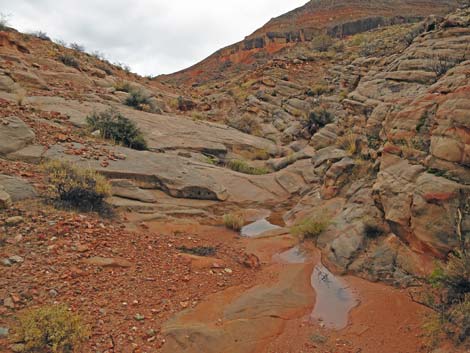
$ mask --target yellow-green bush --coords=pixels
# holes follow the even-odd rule
[[[28,310],[19,317],[19,324],[17,329],[18,335],[18,341],[25,343],[25,352],[40,352],[51,351],[54,353],[65,353],[78,352],[81,346],[88,338],[90,334],[88,327],[84,325],[80,316],[69,311],[65,305],[55,305],[53,306],[46,306],[35,309]]]
[[[312,217],[304,219],[292,226],[290,230],[291,234],[303,239],[313,239],[315,238],[325,231],[329,224],[329,222],[325,220],[318,220]]]
[[[239,214],[234,213],[224,214],[223,219],[224,225],[229,229],[233,230],[238,231],[244,226],[245,222],[244,218]]]
[[[103,205],[105,197],[109,196],[111,188],[105,177],[90,169],[82,169],[75,166],[68,162],[55,160],[47,163],[42,167],[47,174],[47,179],[51,186],[55,198],[68,205],[79,209],[88,211],[99,210]]]

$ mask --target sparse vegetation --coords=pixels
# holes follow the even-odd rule
[[[434,313],[428,317],[424,327],[427,331],[433,345],[438,343],[440,338],[452,338],[456,344],[468,343],[470,335],[470,255],[468,252],[468,240],[462,236],[462,213],[458,208],[457,219],[457,234],[460,244],[460,248],[449,255],[447,262],[444,266],[438,265],[429,278],[429,282],[437,291],[429,296],[426,305],[434,309]]]
[[[129,95],[126,100],[125,103],[127,105],[143,111],[148,111],[148,112],[152,111],[152,107],[151,103],[150,98],[146,93],[141,90],[137,89],[132,89],[129,91]]]
[[[242,160],[238,160],[234,159],[236,160],[230,160],[230,161],[226,163],[226,166],[232,170],[242,173],[246,174],[255,175],[259,175],[268,174],[269,170],[266,168],[250,166],[248,163]]]
[[[112,140],[116,143],[138,150],[143,150],[147,149],[147,144],[141,131],[133,122],[114,109],[109,109],[100,113],[94,113],[87,117],[87,122],[91,130],[95,131],[99,129],[101,137]]]
[[[67,353],[78,352],[82,345],[88,338],[90,334],[89,328],[84,325],[80,316],[69,311],[67,307],[63,305],[53,305],[25,311],[19,318],[18,335],[17,340],[23,342],[25,346],[24,352],[42,352]]]
[[[227,121],[227,125],[248,134],[257,135],[261,132],[261,127],[256,117],[248,114],[244,114],[239,118],[235,119],[231,119]]]
[[[10,16],[6,14],[2,13],[0,13],[0,31],[8,31],[9,29],[9,18]]]
[[[245,222],[244,218],[239,214],[235,213],[228,213],[230,214],[225,214],[223,217],[223,221],[226,228],[231,229],[235,231],[240,231],[243,226],[244,226]]]
[[[334,43],[333,38],[328,35],[324,34],[317,36],[312,40],[312,48],[321,52],[325,52],[329,50],[333,45]]]
[[[69,46],[70,48],[79,52],[83,52],[85,51],[85,47],[84,46],[77,43],[71,43]]]
[[[36,31],[31,33],[29,33],[33,36],[39,39],[47,41],[51,41],[51,39],[47,34],[46,32],[40,31]]]
[[[304,125],[308,130],[312,134],[313,134],[326,125],[334,121],[334,117],[332,113],[325,109],[317,109],[310,112],[307,119],[305,120]]]
[[[336,145],[341,148],[345,150],[351,155],[353,155],[357,153],[359,148],[359,136],[351,132],[349,132],[344,135],[339,137],[337,140]]]
[[[68,54],[64,54],[59,56],[59,59],[64,65],[76,68],[78,69],[80,66],[79,61],[72,55]]]
[[[60,161],[56,161],[47,162],[43,167],[47,175],[48,182],[51,186],[52,196],[58,202],[60,206],[65,206],[84,211],[96,211],[100,212],[105,209],[105,197],[109,196],[111,188],[105,177],[90,169],[81,169],[68,162]]]
[[[290,230],[291,234],[298,237],[302,239],[314,239],[318,237],[322,233],[326,230],[329,224],[329,221],[324,219],[326,217],[320,217],[316,218],[314,217],[310,217],[300,221],[293,226]]]

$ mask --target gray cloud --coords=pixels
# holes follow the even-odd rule
[[[205,0],[196,1],[185,0],[61,0],[0,0],[0,12],[11,15],[10,22],[12,26],[22,31],[30,31],[41,30],[47,32],[51,38],[83,44],[88,51],[101,51],[109,60],[128,63],[134,71],[144,75],[153,74],[170,73],[187,67],[203,59],[218,49],[240,40],[264,24],[271,18],[304,4],[307,0],[239,0],[235,1]]]

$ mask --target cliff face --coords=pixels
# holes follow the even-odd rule
[[[303,6],[276,18],[271,19],[267,24],[247,37],[242,41],[229,46],[218,51],[198,64],[177,73],[165,76],[165,78],[179,82],[193,83],[206,76],[214,79],[214,72],[223,71],[232,65],[243,64],[250,65],[256,62],[260,52],[270,54],[299,42],[310,42],[320,35],[327,33],[334,37],[343,37],[363,32],[380,27],[393,24],[416,22],[430,15],[445,15],[459,6],[459,0],[442,1],[434,0],[416,0],[412,1],[396,0],[384,0],[380,1],[360,0],[356,1],[348,0],[312,0]]]

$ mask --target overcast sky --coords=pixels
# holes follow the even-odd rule
[[[101,51],[111,62],[122,62],[129,65],[133,71],[143,75],[151,75],[174,72],[192,65],[208,56],[218,49],[238,41],[255,31],[270,19],[304,4],[307,0],[170,0],[0,0],[0,13],[11,15],[9,21],[11,26],[23,32],[42,30],[53,39],[61,39],[68,43],[75,42],[84,45],[88,52]]]

